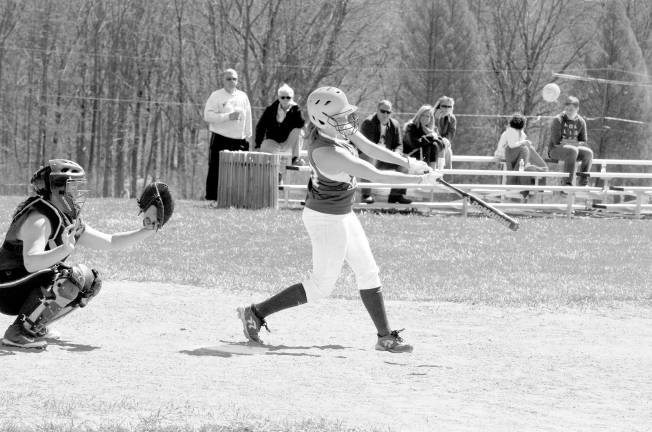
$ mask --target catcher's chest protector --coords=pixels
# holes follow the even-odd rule
[[[51,249],[61,244],[61,238],[65,225],[71,222],[58,209],[48,202],[40,197],[31,197],[20,205],[19,210],[15,215],[11,223],[3,244],[0,248],[0,270],[5,270],[24,269],[23,252],[23,242],[17,238],[18,233],[22,224],[31,212],[36,211],[45,216],[51,224],[52,230],[46,250]]]

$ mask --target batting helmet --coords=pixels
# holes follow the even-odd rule
[[[308,113],[311,121],[317,128],[322,129],[334,128],[336,131],[346,137],[355,133],[358,129],[358,118],[355,113],[357,107],[350,104],[344,92],[337,88],[333,87],[322,87],[315,90],[308,96],[307,105]]]

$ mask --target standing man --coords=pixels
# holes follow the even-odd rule
[[[573,96],[568,96],[565,102],[564,111],[552,119],[550,129],[551,129],[549,151],[549,158],[563,161],[565,170],[570,174],[566,184],[572,186],[577,160],[580,164],[579,173],[589,173],[592,164],[593,154],[591,149],[586,146],[587,139],[586,124],[585,120],[578,114],[579,108],[579,99]],[[580,175],[578,182],[579,187],[588,185],[588,175]]]
[[[252,135],[252,118],[250,102],[246,94],[236,88],[238,79],[237,71],[227,68],[222,74],[223,82],[223,88],[213,92],[206,102],[204,113],[204,120],[208,123],[211,134],[209,156],[209,166],[206,183],[206,191],[205,200],[216,201],[217,197],[219,166],[219,152],[223,150],[237,151],[241,150],[246,151],[249,147],[249,141]]]
[[[392,103],[386,100],[381,100],[377,105],[377,112],[367,118],[361,123],[360,132],[370,141],[400,154],[402,153],[402,142],[400,125],[397,120],[391,118],[392,110]],[[403,189],[391,189],[388,199],[388,203],[410,204],[412,201],[404,196],[407,190]],[[398,165],[381,161],[376,161],[375,164],[378,169],[383,170],[395,170],[399,172],[408,172]],[[362,189],[361,193],[363,202],[369,204],[374,202],[370,189]],[[365,159],[363,155],[360,156]]]
[[[298,105],[293,99],[294,91],[289,85],[283,84],[277,91],[278,99],[265,109],[256,126],[255,143],[255,148],[268,153],[280,153],[291,152],[291,165],[308,165],[300,157],[300,152],[303,144],[302,129],[305,123],[301,110]]]

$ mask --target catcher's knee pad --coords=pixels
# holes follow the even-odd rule
[[[313,276],[308,280],[302,282],[306,296],[307,302],[312,302],[322,298],[325,298],[329,296],[335,288],[336,279],[328,278],[317,278]]]
[[[87,266],[82,264],[73,266],[70,280],[80,289],[76,300],[80,307],[85,307],[89,300],[97,295],[101,289],[102,285],[102,281],[97,270],[88,268]]]
[[[57,269],[52,285],[43,289],[39,302],[34,309],[22,315],[25,328],[32,333],[37,334],[43,331],[46,325],[64,316],[79,306],[84,307],[92,297],[96,295],[101,287],[101,282],[96,271],[82,264],[67,268]]]

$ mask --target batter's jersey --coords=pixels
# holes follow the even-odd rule
[[[305,207],[322,213],[333,214],[346,214],[352,211],[352,207],[355,197],[355,192],[357,185],[355,177],[345,173],[338,174],[339,179],[335,179],[325,176],[318,168],[313,158],[313,151],[319,148],[344,148],[357,158],[358,156],[357,150],[349,141],[331,139],[319,133],[315,132],[308,146],[308,157],[312,172],[308,185],[308,189]]]

